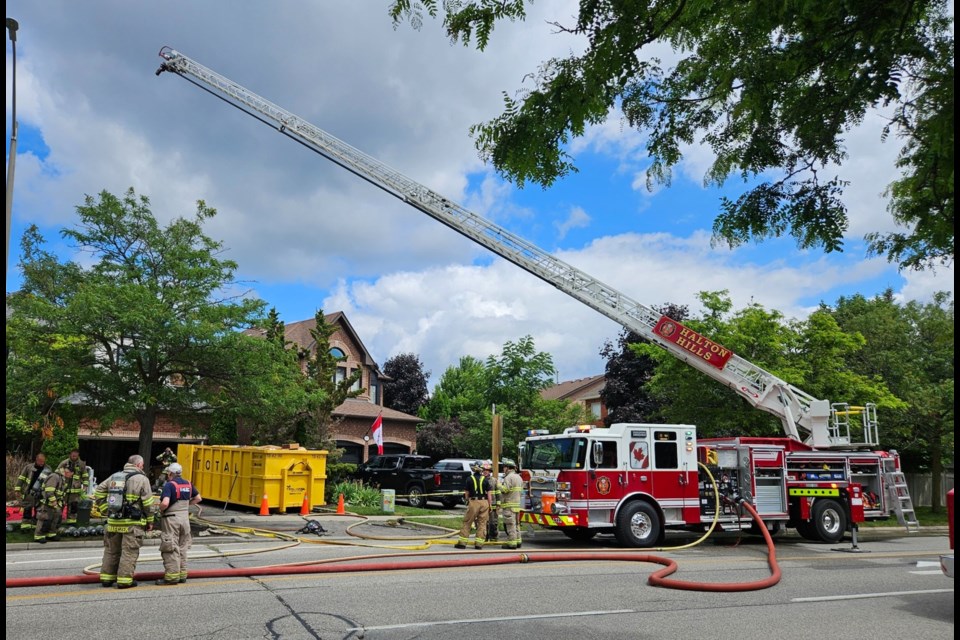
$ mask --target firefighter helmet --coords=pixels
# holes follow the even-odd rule
[[[169,465],[166,469],[166,472],[171,473],[178,475],[182,474],[183,470],[182,466],[178,463],[174,462]]]
[[[516,469],[516,463],[511,459],[507,458],[503,458],[500,463],[502,467],[507,468],[511,468]]]

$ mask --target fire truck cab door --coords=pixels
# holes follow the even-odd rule
[[[626,475],[627,480],[626,493],[644,493],[653,495],[653,481],[651,448],[650,444],[651,430],[647,428],[630,429],[626,452],[627,456],[626,467],[628,471]]]
[[[626,482],[624,474],[625,463],[618,449],[618,439],[599,439],[592,441],[587,487],[587,496],[592,523],[598,518],[608,523],[612,522],[613,513],[619,500],[624,494]],[[602,516],[599,512],[608,512]]]
[[[652,490],[658,501],[665,510],[669,508],[682,509],[686,506],[690,492],[697,487],[690,485],[688,473],[690,467],[696,470],[695,453],[686,452],[687,444],[684,432],[675,428],[651,427],[650,434],[652,460],[650,464],[653,485]]]

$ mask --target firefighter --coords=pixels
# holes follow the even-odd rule
[[[155,490],[160,490],[167,479],[167,469],[170,464],[177,462],[177,456],[168,445],[164,450],[164,451],[155,458],[162,466],[161,470],[157,474],[154,486]]]
[[[492,464],[485,462],[480,465],[474,465],[472,469],[474,473],[467,479],[465,490],[465,499],[467,503],[467,511],[464,517],[455,549],[466,549],[469,542],[471,525],[475,525],[476,529],[474,544],[476,549],[482,549],[484,544],[492,497],[493,486],[489,476],[492,471]]]
[[[34,536],[34,541],[44,545],[49,540],[57,539],[58,531],[67,497],[74,475],[73,470],[67,467],[63,468],[58,467],[47,478],[44,484],[43,495],[40,501],[37,518],[37,526]]]
[[[46,464],[45,454],[39,452],[36,456],[35,461],[24,466],[17,480],[15,488],[15,498],[19,501],[23,511],[21,526],[22,530],[34,529],[37,522],[37,510],[42,499],[44,482],[52,471]]]
[[[108,515],[104,535],[104,549],[100,575],[101,586],[109,587],[115,584],[120,589],[135,587],[139,584],[133,579],[145,532],[153,529],[156,502],[149,480],[143,471],[144,459],[139,455],[134,455],[129,458],[122,471],[116,473],[97,485],[93,496],[100,512]],[[120,501],[115,500],[119,495]]]
[[[164,466],[164,470],[166,473],[166,467],[173,463],[177,461],[177,456],[168,445],[161,454],[160,454],[155,458]]]
[[[66,495],[67,505],[67,510],[66,517],[64,521],[65,524],[76,524],[78,509],[81,498],[85,495],[89,481],[89,469],[83,460],[80,459],[78,449],[72,449],[68,458],[61,461],[58,466],[58,470],[68,467],[73,471],[72,481]]]
[[[488,521],[486,540],[488,542],[496,541],[499,536],[498,528],[499,524],[499,510],[501,505],[500,486],[500,482],[498,478],[492,474],[492,460],[484,460],[480,469],[484,470],[488,465],[491,472],[489,476],[487,476],[491,483],[491,508]]]
[[[199,493],[191,483],[181,477],[183,469],[179,463],[171,463],[167,468],[168,480],[163,486],[159,505],[161,538],[160,550],[164,566],[164,576],[155,582],[159,585],[174,585],[187,582],[187,554],[192,542],[189,518],[189,506],[198,504],[202,499]]]
[[[506,543],[501,548],[508,549],[517,549],[521,547],[521,536],[517,521],[521,505],[521,497],[523,482],[516,469],[516,464],[513,460],[504,458],[501,462],[504,472],[504,480],[499,483],[500,489],[500,510],[506,534]]]

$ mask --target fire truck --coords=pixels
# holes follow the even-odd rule
[[[613,533],[624,545],[642,547],[657,545],[670,528],[699,529],[711,522],[727,530],[755,526],[736,508],[739,501],[750,500],[768,528],[792,527],[808,539],[834,543],[863,520],[895,517],[911,532],[919,529],[897,453],[879,451],[875,405],[854,406],[817,399],[674,320],[657,312],[360,151],[323,130],[169,47],[162,47],[157,75],[168,72],[186,79],[470,239],[641,336],[730,389],[756,408],[777,416],[783,425],[784,437],[699,439],[693,425],[618,424],[605,429],[572,427],[559,434],[533,434],[524,441],[520,462],[526,482],[521,521],[561,530],[572,539],[586,540],[600,533]]]
[[[612,533],[621,545],[635,547],[660,546],[668,529],[704,532],[711,525],[723,530],[759,533],[759,526],[739,503],[747,499],[773,534],[789,527],[810,541],[836,543],[865,520],[886,519],[897,513],[910,532],[918,530],[906,486],[896,453],[877,451],[824,451],[790,438],[735,437],[698,439],[695,425],[621,423],[603,429],[587,425],[568,428],[559,434],[529,435],[521,445],[521,467],[526,489],[521,521],[559,530],[573,540],[586,541],[601,533]]]

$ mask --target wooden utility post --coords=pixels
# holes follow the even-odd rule
[[[492,423],[492,460],[493,466],[492,477],[495,479],[499,477],[499,464],[501,456],[502,442],[502,417],[494,413]]]

